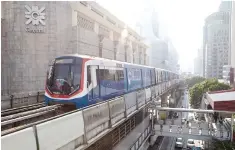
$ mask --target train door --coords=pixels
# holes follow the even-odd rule
[[[88,66],[87,67],[87,82],[88,96],[88,100],[90,104],[95,103],[96,103],[97,99],[101,98],[100,97],[99,84],[98,85],[99,79],[96,77],[98,77],[99,71],[99,66],[97,65],[90,65]]]

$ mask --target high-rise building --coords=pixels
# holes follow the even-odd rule
[[[230,16],[232,3],[228,1],[223,1],[220,5],[219,10],[206,18],[205,23],[203,34],[203,75],[208,78],[215,78],[222,79],[223,77],[223,66],[226,65],[230,64],[230,56],[229,58],[230,50],[230,39],[231,35],[230,33],[231,29],[230,26],[231,21]]]
[[[233,1],[232,6],[231,21],[231,58],[230,56],[231,60],[231,65],[234,69],[235,67],[235,1]]]
[[[202,65],[203,61],[203,58],[201,57],[203,57],[202,53],[202,49],[198,49],[197,57],[194,59],[194,74],[199,76],[203,76],[203,63]]]
[[[231,19],[231,58],[230,56],[231,63],[231,67],[234,69],[231,69],[231,74],[230,72],[231,80],[230,78],[231,85],[232,83],[235,89],[235,3],[233,0],[232,4],[232,8]]]

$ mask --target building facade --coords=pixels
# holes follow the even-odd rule
[[[231,63],[230,60],[230,51],[231,47],[230,45],[231,41],[230,39],[231,35],[230,30],[231,32],[230,23],[231,3],[232,2],[222,2],[220,6],[219,11],[214,13],[207,17],[205,21],[203,41],[203,75],[208,78],[215,78],[222,79],[223,77],[223,66]]]
[[[230,73],[231,77],[231,78],[233,86],[235,89],[235,3],[233,0],[232,4],[232,8],[231,19],[231,58],[230,56],[231,62],[231,67],[232,67],[231,71],[234,71]],[[233,80],[232,78],[233,76]]]
[[[203,57],[202,53],[203,53],[202,49],[198,49],[197,56],[194,60],[194,74],[199,76],[203,76],[203,63],[202,65],[203,61]]]
[[[231,60],[231,65],[234,69],[235,67],[235,3],[233,0],[232,8],[231,23],[231,58],[230,56]]]
[[[114,16],[95,2],[56,2],[16,1],[2,2],[2,14],[1,19],[2,35],[1,39],[2,43],[1,56],[2,54],[2,99],[6,96],[13,95],[16,97],[24,97],[28,95],[33,95],[39,91],[43,91],[46,77],[46,72],[48,67],[48,63],[55,57],[62,55],[75,53],[101,57],[111,59],[146,65],[148,60],[146,52],[147,46],[143,43],[142,38],[135,31],[128,27],[120,20]]]

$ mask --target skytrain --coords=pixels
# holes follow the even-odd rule
[[[170,71],[152,67],[148,66],[134,64],[112,60],[102,58],[83,55],[74,54],[55,58],[51,63],[48,70],[45,91],[45,102],[47,105],[54,104],[69,104],[73,105],[78,109],[104,101],[108,100],[115,97],[123,95],[128,93],[160,84],[161,82],[168,81],[179,78],[178,74],[174,73]]]

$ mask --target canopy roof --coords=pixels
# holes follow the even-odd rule
[[[234,111],[235,113],[235,89],[231,89],[233,90],[229,90],[219,91],[211,92],[207,93],[207,99],[210,104],[214,110],[219,110],[230,111]]]

